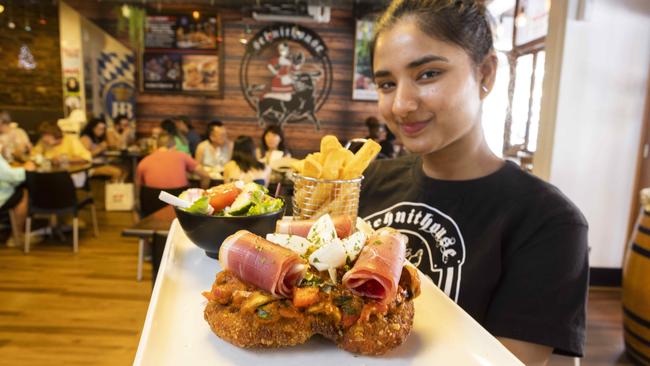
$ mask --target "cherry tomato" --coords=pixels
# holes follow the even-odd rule
[[[226,207],[231,205],[235,200],[237,196],[241,193],[240,189],[234,186],[234,184],[226,184],[215,187],[209,189],[208,194],[210,197],[210,204],[216,212],[223,210]]]

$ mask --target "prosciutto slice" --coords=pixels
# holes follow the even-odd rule
[[[408,238],[393,228],[382,228],[369,238],[352,269],[344,275],[342,281],[343,285],[354,293],[358,295],[376,299],[383,303],[389,303],[395,298],[405,259],[406,246]]]
[[[306,220],[281,220],[276,222],[276,233],[295,235],[306,238],[312,226],[318,220],[314,219],[308,219]],[[333,216],[332,219],[339,239],[343,239],[349,236],[353,231],[355,227],[355,223],[352,217],[345,215],[341,215],[339,216]]]
[[[278,297],[290,297],[295,286],[302,280],[308,267],[304,259],[289,249],[273,243],[246,230],[240,230],[223,241],[219,253],[219,261],[223,269],[231,270],[238,278]]]

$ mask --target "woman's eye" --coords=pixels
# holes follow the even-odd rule
[[[384,82],[378,82],[377,85],[378,89],[383,90],[388,90],[394,87],[395,84],[392,82],[386,81]]]
[[[433,70],[423,72],[420,76],[419,79],[431,79],[436,77],[440,75],[441,73],[441,72]]]

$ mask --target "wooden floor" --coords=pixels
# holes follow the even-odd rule
[[[146,262],[143,282],[136,282],[137,240],[120,237],[120,230],[132,224],[131,213],[109,213],[99,210],[100,238],[93,238],[89,230],[82,231],[79,254],[72,254],[70,241],[63,243],[53,240],[36,245],[28,256],[18,248],[0,247],[0,365],[128,365],[132,363],[145,317],[151,290],[151,266]],[[623,350],[621,325],[620,290],[593,289],[590,293],[586,356],[581,365],[631,365],[622,354]],[[553,366],[574,365],[573,359],[554,356],[549,364]]]
[[[145,278],[140,282],[136,282],[137,239],[120,237],[121,228],[132,225],[131,213],[110,213],[100,210],[98,214],[100,229],[100,238],[92,238],[91,229],[80,231],[80,252],[73,255],[71,240],[62,243],[55,240],[49,240],[34,246],[29,255],[24,255],[20,248],[0,247],[0,365],[127,365],[132,364],[149,301],[151,289],[151,267],[147,262],[144,269]],[[89,215],[84,211],[81,217],[90,224]]]

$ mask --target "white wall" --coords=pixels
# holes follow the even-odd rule
[[[585,0],[593,6],[585,20],[576,20],[577,0],[569,0],[566,17],[563,50],[549,50],[549,54],[561,51],[561,65],[555,65],[555,70],[561,70],[557,89],[547,94],[556,99],[555,129],[550,139],[555,142],[547,153],[547,178],[575,202],[585,215],[590,225],[589,237],[591,267],[621,267],[626,238],[641,126],[643,118],[647,81],[650,64],[650,0]],[[553,101],[545,100],[542,105],[552,109]],[[549,137],[549,133],[540,134],[540,141]],[[545,94],[553,83],[545,85]]]

